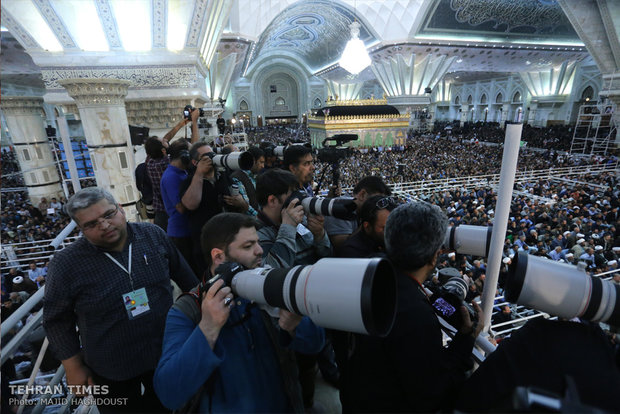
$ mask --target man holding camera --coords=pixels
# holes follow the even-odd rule
[[[256,193],[256,177],[264,167],[265,161],[265,153],[258,147],[252,146],[248,150],[254,158],[254,164],[250,170],[237,170],[232,173],[231,176],[233,184],[237,184],[239,192],[246,204],[241,209],[240,211],[252,216],[257,216],[259,208]],[[230,196],[226,196],[225,201],[230,205],[234,205],[234,200],[227,201],[227,198],[231,198]]]
[[[391,196],[391,190],[379,176],[366,176],[359,181],[353,190],[354,201],[357,206],[356,212],[359,216],[362,205],[369,197],[378,195],[387,196]],[[345,220],[333,217],[326,217],[325,222],[325,228],[336,253],[341,249],[345,241],[354,233],[358,226],[357,220]]]
[[[285,253],[279,254],[281,262],[273,267],[285,267],[303,264],[313,264],[322,257],[328,257],[331,253],[331,246],[323,228],[321,216],[309,215],[305,227],[302,223],[304,216],[304,208],[299,204],[301,200],[296,198],[287,203],[289,198],[298,187],[298,180],[292,173],[278,169],[271,169],[260,175],[257,180],[257,196],[260,208],[258,219],[263,226],[259,231],[260,242],[266,256],[269,253],[277,241],[284,238],[288,239],[287,246],[290,250]]]
[[[308,353],[318,352],[324,341],[324,332],[309,319],[280,309],[277,321],[246,298],[234,297],[229,286],[224,286],[224,281],[220,279],[194,291],[194,295],[183,295],[169,311],[162,354],[154,379],[155,389],[162,402],[171,409],[178,409],[190,401],[190,411],[205,412],[303,412],[293,350]],[[222,213],[210,219],[202,229],[202,245],[209,270],[204,278],[209,280],[223,262],[237,262],[249,270],[261,266],[263,253],[256,230],[257,222],[251,217],[237,213]]]
[[[360,225],[358,229],[346,240],[340,253],[340,257],[359,258],[365,258],[374,257],[385,252],[384,228],[391,211],[397,207],[397,203],[392,197],[388,196],[375,195],[366,199],[360,211],[359,217]]]
[[[465,378],[465,374],[472,366],[470,355],[476,338],[483,327],[481,322],[475,327],[464,305],[459,310],[463,321],[448,348],[443,348],[441,327],[423,285],[433,272],[443,243],[448,221],[443,212],[436,206],[424,202],[403,204],[390,213],[385,230],[385,238],[387,255],[397,269],[398,307],[394,325],[390,333],[384,338],[356,335],[354,349],[343,372],[341,399],[344,412],[435,412],[442,408],[449,408]],[[480,307],[474,303],[480,321],[484,320]]]
[[[189,175],[182,185],[180,192],[182,205],[187,209],[189,221],[191,229],[192,251],[193,258],[197,268],[198,274],[202,274],[206,269],[206,264],[203,257],[200,246],[200,236],[202,227],[209,219],[222,212],[218,199],[217,178],[217,174],[211,158],[209,154],[213,152],[212,148],[204,142],[200,141],[192,145],[189,152],[193,168]]]
[[[311,148],[305,145],[295,145],[289,145],[284,152],[283,161],[284,168],[294,174],[298,181],[298,187],[302,190],[306,192],[308,196],[313,196],[312,185],[314,170],[315,170],[314,161]]]
[[[301,223],[304,219],[304,210],[300,203],[307,193],[299,190],[299,179],[293,173],[279,169],[270,169],[259,176],[257,180],[257,196],[260,207],[258,218],[262,226],[258,232],[265,259],[270,259],[270,265],[281,268],[297,265],[305,265],[314,264],[319,258],[331,256],[331,246],[328,238],[323,228],[323,216],[308,215],[305,225]],[[305,408],[313,407],[314,387],[317,359],[316,355],[297,355],[299,370]],[[338,375],[334,360],[335,357],[329,358],[333,348],[329,345],[323,350],[328,356],[320,360],[326,377],[336,382]],[[295,193],[298,198],[290,196]]]
[[[187,176],[187,171],[190,165],[190,158],[187,141],[183,140],[177,140],[169,146],[168,150],[170,157],[170,163],[162,175],[160,183],[161,196],[168,216],[167,233],[184,257],[191,266],[196,271],[192,258],[191,233],[189,220],[184,206],[181,202],[180,189]]]

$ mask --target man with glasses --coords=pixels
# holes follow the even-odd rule
[[[73,386],[106,385],[107,391],[95,396],[112,399],[121,405],[113,407],[100,406],[99,411],[105,412],[111,409],[134,412],[160,412],[164,410],[153,392],[152,377],[160,355],[166,315],[172,303],[171,278],[184,290],[189,290],[199,282],[190,267],[161,229],[151,223],[127,223],[125,213],[110,193],[100,188],[91,187],[80,190],[67,202],[66,211],[82,230],[83,236],[56,254],[50,262],[46,286],[43,322],[53,353],[62,363],[66,371],[67,383]]]
[[[390,212],[396,208],[397,204],[396,200],[389,196],[374,195],[368,198],[362,206],[359,215],[360,225],[354,234],[346,240],[340,253],[340,257],[359,258],[365,258],[374,257],[384,252],[385,250],[384,229]]]

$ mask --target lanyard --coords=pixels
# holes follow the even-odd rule
[[[131,276],[132,262],[132,245],[130,242],[129,247],[128,264],[128,268],[126,268],[108,253],[107,252],[103,253],[114,263],[129,275],[130,282],[132,290],[133,291],[135,291],[133,284],[133,281]]]

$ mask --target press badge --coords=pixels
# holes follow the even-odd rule
[[[311,233],[309,229],[303,225],[304,224],[299,223],[296,230],[301,236],[305,236],[307,234]]]
[[[148,299],[145,288],[140,288],[140,289],[126,293],[122,295],[123,302],[127,312],[129,319],[132,320],[145,313],[149,311],[150,309],[148,302]]]

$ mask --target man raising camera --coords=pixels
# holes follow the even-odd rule
[[[154,378],[154,386],[160,399],[167,408],[178,409],[189,401],[197,403],[189,410],[199,412],[303,412],[293,350],[305,353],[316,353],[324,344],[324,332],[307,317],[302,317],[281,309],[277,321],[246,298],[234,297],[229,286],[224,286],[224,281],[220,279],[202,289],[195,290],[193,295],[182,296],[168,313],[162,354]],[[209,220],[202,230],[202,246],[208,266],[206,280],[216,273],[218,266],[226,262],[237,262],[250,270],[261,265],[263,251],[259,244],[256,230],[257,222],[250,216],[238,213],[222,213]]]
[[[200,247],[200,236],[202,227],[209,219],[222,212],[218,199],[217,179],[217,175],[212,161],[208,154],[213,152],[212,148],[204,142],[200,141],[192,145],[189,151],[189,155],[193,166],[188,177],[181,185],[180,191],[182,204],[187,210],[191,230],[192,252],[197,274],[201,275],[206,268],[203,256]]]
[[[465,372],[473,367],[470,356],[476,338],[482,329],[482,322],[475,327],[465,307],[461,307],[462,324],[448,347],[443,348],[441,327],[422,284],[433,272],[442,246],[448,222],[447,218],[438,207],[424,202],[401,205],[390,213],[385,230],[386,251],[397,271],[398,306],[396,320],[390,333],[384,338],[356,335],[354,353],[350,356],[343,374],[341,396],[344,412],[433,412],[450,407],[465,379]],[[480,321],[484,320],[480,307],[474,303]]]

